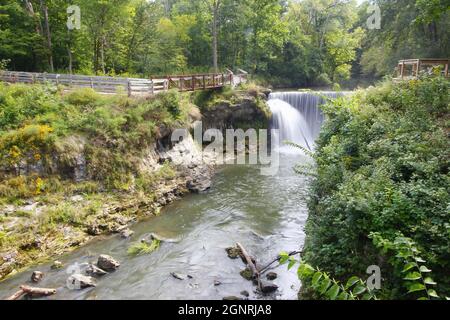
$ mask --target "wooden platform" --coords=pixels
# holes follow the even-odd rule
[[[430,73],[430,67],[442,66],[443,68],[442,75],[449,78],[449,69],[450,59],[436,59],[428,58],[426,59],[412,59],[400,60],[396,69],[397,73],[397,77],[393,80],[405,80],[417,78],[421,72],[425,71]]]

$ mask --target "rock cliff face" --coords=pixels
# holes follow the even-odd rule
[[[202,109],[203,130],[205,131],[209,129],[218,129],[222,131],[228,129],[248,129],[252,128],[257,129],[267,129],[269,125],[271,114],[266,102],[267,98],[266,94],[250,94],[247,92],[240,92],[242,93],[237,93],[229,99],[218,99],[211,105]]]

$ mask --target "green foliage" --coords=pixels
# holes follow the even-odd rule
[[[414,241],[423,253],[422,257],[433,271],[438,287],[436,291],[449,295],[450,285],[448,276],[450,244],[449,195],[448,157],[449,143],[446,130],[450,99],[448,80],[439,77],[421,79],[395,84],[387,82],[369,90],[359,92],[347,98],[339,99],[323,107],[327,119],[319,139],[315,159],[317,164],[316,177],[312,182],[309,206],[310,214],[306,229],[307,236],[304,258],[307,263],[317,266],[341,280],[351,276],[364,274],[367,266],[386,260],[380,257],[380,253],[369,237],[372,232],[379,233],[386,239],[394,239],[399,232]],[[403,275],[393,272],[391,266],[385,262],[381,265],[385,279],[382,296],[386,298],[405,298],[409,289],[402,289]]]
[[[395,67],[400,59],[413,58],[448,58],[450,50],[450,44],[448,40],[450,35],[450,25],[448,1],[434,0],[406,0],[399,2],[387,0],[377,0],[380,9],[382,22],[382,29],[368,30],[362,46],[360,64],[364,75],[380,77],[386,75],[392,75]],[[359,25],[364,28],[368,18],[373,12],[366,12],[370,2],[366,1],[359,9]]]
[[[416,245],[411,239],[401,236],[396,237],[393,242],[383,238],[380,233],[372,233],[370,236],[373,240],[376,247],[382,250],[383,254],[392,254],[389,261],[393,266],[395,271],[399,276],[403,275],[404,285],[408,291],[408,294],[413,294],[418,296],[418,300],[430,300],[434,298],[440,298],[435,289],[437,284],[430,275],[432,271],[425,266],[426,261],[420,257],[421,252]]]
[[[295,265],[299,264],[297,274],[299,278],[308,288],[313,290],[314,293],[318,298],[326,300],[376,300],[376,296],[374,291],[369,289],[364,281],[357,277],[353,276],[345,282],[345,285],[336,280],[331,278],[329,274],[311,266],[311,265],[297,261],[294,257],[289,256],[289,254],[285,252],[280,254],[280,264],[288,264],[288,270],[292,269]]]
[[[132,245],[128,250],[128,254],[130,255],[137,256],[149,254],[159,249],[161,242],[160,240],[154,240],[149,244],[145,242],[139,242]]]

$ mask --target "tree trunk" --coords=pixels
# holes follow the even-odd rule
[[[100,51],[100,62],[102,70],[103,75],[107,74],[106,73],[105,58],[105,51],[104,53],[105,45],[105,38],[103,34],[101,38]]]
[[[43,10],[44,16],[44,21],[46,33],[47,48],[48,60],[50,68],[50,70],[53,74],[54,70],[54,66],[52,50],[52,44],[50,27],[49,23],[48,8],[46,4],[41,0],[41,5]]]
[[[68,53],[69,63],[68,70],[69,68],[69,73],[72,74],[73,72],[73,58],[72,51],[70,45],[68,45],[67,49]]]
[[[214,72],[218,74],[218,24],[217,26],[218,18],[218,12],[220,1],[218,1],[214,4],[213,11],[213,16],[212,35],[213,41],[212,45],[213,53],[213,64]]]

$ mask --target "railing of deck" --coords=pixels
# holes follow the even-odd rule
[[[30,84],[37,83],[50,83],[64,86],[68,89],[77,88],[91,88],[99,93],[108,94],[126,94],[130,96],[152,95],[172,89],[177,89],[181,92],[186,91],[204,90],[214,88],[219,88],[228,85],[235,86],[247,81],[248,74],[242,69],[238,75],[231,72],[218,74],[173,75],[152,79],[93,76],[62,74],[34,73],[9,71],[0,71],[0,81],[12,83],[26,83]]]

